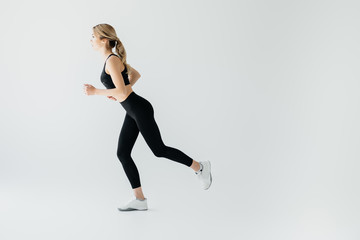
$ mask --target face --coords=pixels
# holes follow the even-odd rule
[[[97,50],[102,47],[104,46],[104,42],[99,39],[97,35],[93,32],[91,37],[90,42],[93,48],[93,49]]]

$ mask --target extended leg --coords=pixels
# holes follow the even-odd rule
[[[131,156],[131,152],[139,133],[139,130],[136,123],[134,119],[129,116],[131,115],[126,114],[121,131],[119,136],[117,152],[117,155],[120,161],[133,189],[141,186],[140,182],[140,178],[138,170]]]
[[[185,165],[189,167],[192,165],[193,161],[190,157],[181,151],[175,148],[167,146],[164,144],[157,124],[154,118],[153,110],[151,111],[147,111],[147,114],[142,114],[135,117],[138,128],[143,136],[146,142],[151,149],[155,156],[160,157],[168,158],[169,159]],[[148,107],[152,108],[151,106]]]

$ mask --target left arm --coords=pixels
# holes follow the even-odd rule
[[[121,61],[118,57],[110,57],[108,60],[108,67],[111,78],[112,79],[115,86],[115,88],[109,89],[98,89],[89,84],[85,84],[84,89],[85,87],[85,93],[88,95],[98,95],[109,96],[113,96],[117,99],[120,97],[125,97],[127,93],[127,90],[125,86],[124,80],[120,71]]]
[[[84,91],[86,95],[96,95],[111,96],[115,96],[119,97],[120,96],[124,94],[118,90],[120,89],[117,88],[107,89],[100,89],[96,88],[90,84],[84,84]]]
[[[94,93],[94,95],[112,96],[116,96],[120,94],[122,93],[118,90],[120,89],[115,88],[111,89],[101,89],[95,88]]]

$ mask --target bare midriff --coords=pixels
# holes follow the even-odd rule
[[[131,86],[131,84],[127,84],[129,85],[125,85],[125,90],[126,94],[124,95],[125,94],[121,94],[114,96],[113,96],[118,102],[122,102],[126,100],[129,95],[133,92],[133,90]],[[108,74],[106,67],[105,69],[105,73],[109,75],[109,72]],[[125,68],[125,67],[123,64],[123,68],[122,72]]]
[[[122,94],[118,96],[114,96],[117,100],[118,102],[122,102],[126,100],[129,95],[133,92],[133,90],[131,86],[131,84],[127,85],[125,85],[126,93],[125,95]]]

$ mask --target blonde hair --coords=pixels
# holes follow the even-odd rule
[[[102,24],[98,24],[93,27],[93,30],[96,35],[101,39],[107,38],[109,43],[108,45],[110,49],[116,47],[116,51],[127,70],[127,72],[128,76],[131,72],[131,67],[127,62],[126,60],[127,56],[124,46],[120,40],[117,36],[115,29],[109,24],[104,23]]]

